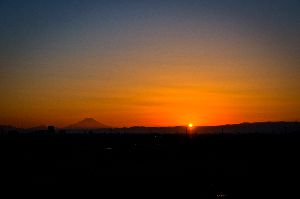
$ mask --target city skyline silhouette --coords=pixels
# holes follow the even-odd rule
[[[86,0],[0,0],[0,141],[1,173],[0,180],[2,191],[11,190],[9,196],[18,193],[26,197],[22,189],[35,193],[43,188],[43,194],[54,193],[59,189],[68,191],[68,195],[83,190],[86,198],[95,186],[96,195],[102,198],[120,194],[122,198],[173,197],[214,199],[247,198],[298,198],[299,191],[300,164],[298,160],[300,152],[300,0]]]

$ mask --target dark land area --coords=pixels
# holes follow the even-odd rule
[[[285,128],[276,128],[278,133],[224,133],[224,129],[220,133],[210,134],[187,134],[149,133],[149,129],[145,132],[139,134],[136,127],[133,131],[115,130],[111,129],[101,130],[102,134],[94,131],[81,131],[84,133],[70,133],[64,130],[56,130],[51,127],[46,131],[41,131],[21,133],[16,129],[2,134],[0,138],[1,168],[1,182],[10,186],[37,185],[54,186],[52,187],[71,185],[79,186],[90,185],[97,185],[100,192],[113,187],[116,192],[122,188],[133,191],[142,190],[146,193],[156,193],[158,189],[174,194],[181,192],[191,194],[197,198],[249,198],[281,196],[295,195],[299,189],[300,165],[299,159],[300,155],[300,138],[299,123],[293,123],[293,127],[290,131]]]

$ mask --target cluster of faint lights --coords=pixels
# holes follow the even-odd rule
[[[218,195],[217,193],[217,198],[223,198],[227,196],[226,194],[220,193]]]

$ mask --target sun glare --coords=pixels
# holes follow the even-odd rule
[[[188,125],[191,129],[193,126],[193,124],[191,123]]]

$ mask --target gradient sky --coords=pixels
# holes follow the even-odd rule
[[[0,89],[1,93],[0,114],[0,124],[9,124],[21,127],[28,127],[44,124],[64,126],[87,117],[92,117],[103,123],[115,126],[130,126],[135,125],[158,126],[181,125],[191,122],[197,125],[213,125],[242,122],[287,120],[292,121],[300,119],[300,0],[290,0],[222,0],[218,1],[210,0],[164,0],[96,1],[72,0],[26,0],[0,0]]]

